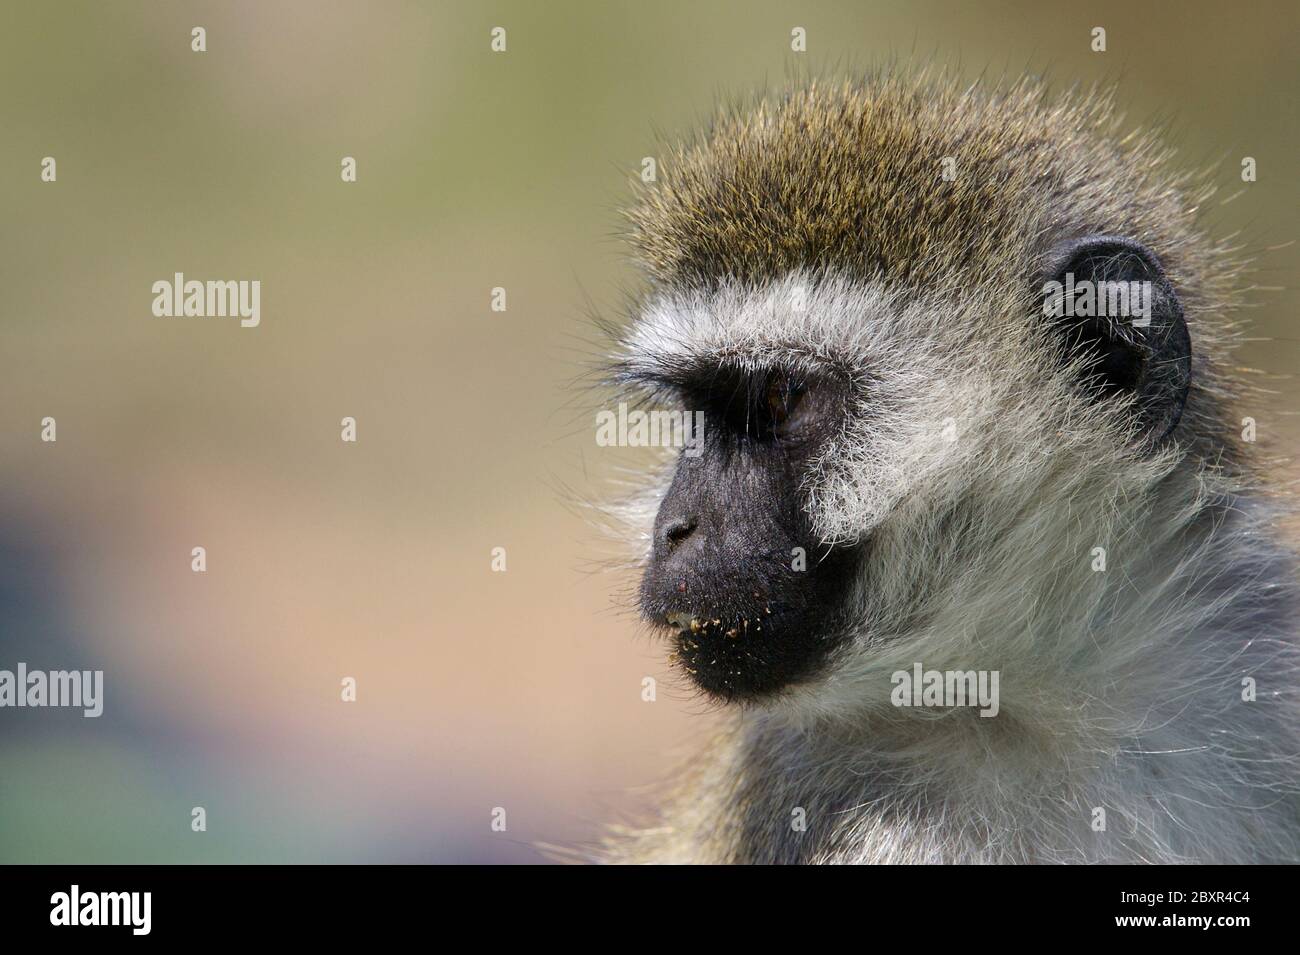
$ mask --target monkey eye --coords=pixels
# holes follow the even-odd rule
[[[783,430],[798,423],[800,409],[807,391],[806,386],[796,382],[784,373],[776,373],[768,379],[765,389],[765,408],[769,426],[775,430]]]
[[[712,419],[737,436],[762,442],[776,441],[788,445],[800,444],[818,437],[824,419],[833,422],[841,418],[846,389],[834,379],[797,370],[789,371],[778,368],[751,370],[724,366],[710,372],[706,378],[694,384],[679,385],[679,397],[687,406],[707,408]]]

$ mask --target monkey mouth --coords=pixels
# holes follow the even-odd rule
[[[689,613],[674,611],[664,615],[663,620],[664,624],[680,632],[701,630],[703,623],[701,618]]]
[[[811,677],[823,662],[829,642],[818,619],[800,615],[799,610],[760,593],[752,601],[723,599],[712,605],[686,605],[673,601],[643,608],[643,619],[666,637],[673,666],[708,696],[722,702],[754,701],[780,692],[789,684]]]
[[[663,624],[675,631],[679,637],[702,637],[719,636],[735,639],[750,633],[761,633],[765,617],[771,613],[770,609],[765,609],[762,614],[755,617],[724,618],[717,616],[681,611],[674,611],[664,614],[661,619]]]

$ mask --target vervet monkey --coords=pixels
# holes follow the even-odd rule
[[[723,724],[666,792],[659,818],[613,830],[600,855],[610,862],[1295,862],[1300,856],[1296,560],[1277,529],[1283,506],[1250,461],[1227,356],[1238,334],[1242,263],[1196,224],[1206,184],[1180,171],[1152,134],[1122,127],[1104,93],[1056,100],[1029,82],[994,91],[912,76],[881,76],[841,85],[812,83],[719,116],[707,132],[666,160],[627,214],[648,291],[616,346],[611,381],[706,415],[702,454],[675,456],[628,509],[641,545],[640,613],[666,635],[675,663],[700,692],[725,704]],[[997,706],[972,706],[952,692],[996,674]],[[942,682],[933,696],[899,684],[934,671]]]

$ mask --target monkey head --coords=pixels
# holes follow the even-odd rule
[[[828,89],[813,85],[720,117],[707,137],[679,150],[629,214],[632,239],[650,286],[620,341],[613,379],[705,416],[700,453],[678,455],[648,494],[655,508],[638,600],[645,618],[670,634],[676,660],[700,690],[727,701],[802,700],[825,710],[859,707],[888,696],[888,672],[916,661],[1000,668],[1013,644],[1033,643],[1032,665],[1060,666],[1062,634],[1105,611],[1105,589],[1087,578],[1092,549],[1121,546],[1127,535],[1173,534],[1156,509],[1118,503],[1197,493],[1180,462],[1231,454],[1205,436],[1216,413],[1214,371],[1199,355],[1195,376],[1188,319],[1215,306],[1226,280],[1193,224],[1193,206],[1156,173],[1167,158],[1148,138],[1117,136],[1107,100],[1051,104],[1032,86],[991,93],[887,79]],[[1106,311],[1107,291],[1132,292],[1122,315]]]

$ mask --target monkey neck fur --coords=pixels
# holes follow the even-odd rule
[[[685,861],[946,862],[1155,862],[1293,859],[1299,854],[1296,791],[1297,592],[1292,555],[1275,537],[1280,503],[1265,493],[1225,436],[1234,433],[1209,360],[1185,410],[1186,431],[1160,448],[1141,448],[1125,438],[1120,405],[1079,402],[1006,322],[973,350],[963,304],[905,301],[871,284],[797,275],[773,286],[668,300],[649,307],[632,343],[639,362],[678,360],[692,349],[759,364],[792,350],[787,341],[819,342],[818,360],[853,354],[868,356],[854,373],[870,381],[869,393],[810,469],[808,502],[823,540],[845,540],[856,521],[864,556],[849,603],[855,623],[818,677],[790,686],[778,698],[729,712],[704,761],[685,774],[660,826],[613,849],[614,858]],[[899,708],[891,701],[891,675],[920,664],[927,670],[1000,672],[999,713],[986,720],[973,708]],[[937,422],[952,422],[957,440],[935,440]],[[654,513],[656,491],[641,511]]]
[[[711,763],[690,770],[662,828],[629,838],[614,855],[640,861],[816,862],[1215,862],[1295,859],[1294,751],[1288,748],[1297,715],[1293,688],[1300,669],[1292,642],[1299,601],[1290,554],[1271,543],[1274,515],[1268,502],[1214,487],[1203,470],[1183,465],[1161,480],[1145,518],[1122,532],[1119,546],[1141,548],[1123,562],[1129,571],[1083,569],[1094,577],[1081,583],[1059,555],[1073,549],[1044,538],[1042,559],[1015,563],[1025,574],[1004,573],[998,560],[965,574],[893,632],[873,639],[877,650],[826,686],[794,689],[773,704],[728,712],[710,747]],[[927,669],[967,669],[1002,663],[1000,713],[983,720],[974,708],[899,709],[889,702],[889,673],[921,661]],[[1243,679],[1258,681],[1257,699],[1243,701]],[[791,825],[796,810],[804,828]]]

